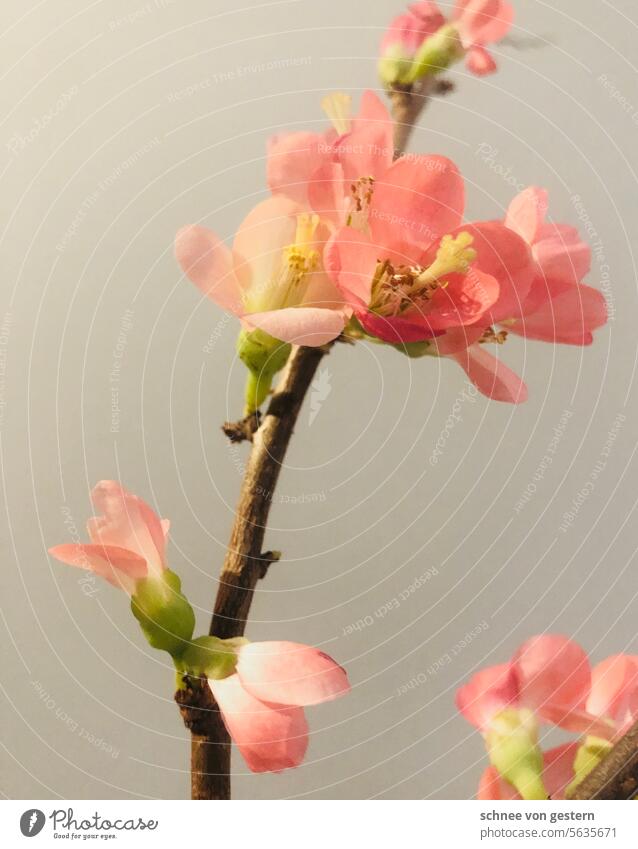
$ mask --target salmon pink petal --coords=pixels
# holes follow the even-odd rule
[[[461,326],[463,327],[450,328],[433,340],[433,344],[439,356],[446,356],[463,351],[478,341],[483,335],[485,329],[481,326]]]
[[[345,311],[308,307],[292,307],[282,309],[242,315],[243,322],[251,328],[258,328],[269,334],[276,339],[294,344],[315,347],[326,344],[339,336],[345,325],[347,318]]]
[[[511,784],[503,778],[495,767],[491,766],[484,770],[479,782],[479,786],[476,799],[484,801],[509,801],[522,800],[522,798]]]
[[[557,706],[566,710],[584,709],[591,682],[591,671],[587,654],[578,644],[561,635],[546,634],[533,637],[524,643],[517,651],[512,662],[520,692],[521,704],[533,710],[540,710],[546,706]]]
[[[497,69],[497,64],[491,53],[485,48],[481,46],[473,46],[468,51],[466,55],[465,61],[467,69],[476,76],[485,76],[495,72]]]
[[[240,648],[237,673],[244,688],[253,696],[263,701],[280,704],[300,706],[313,705],[334,699],[349,692],[350,688],[346,673],[332,658],[315,648],[298,643],[273,641],[250,643]]]
[[[478,388],[480,392],[493,400],[516,404],[525,402],[528,396],[526,384],[514,372],[493,356],[480,344],[473,344],[467,350],[450,355],[463,368],[471,382]]]
[[[308,184],[313,174],[320,166],[323,160],[329,159],[329,150],[322,135],[309,132],[296,132],[273,136],[268,143],[267,176],[268,185],[272,193],[284,195],[301,205],[308,204]],[[326,147],[326,153],[320,153]]]
[[[113,585],[131,592],[135,581],[147,577],[147,562],[136,553],[116,546],[76,544],[65,544],[50,548],[49,553],[58,560],[66,564],[93,572]]]
[[[346,181],[352,183],[362,178],[382,176],[392,165],[394,154],[393,136],[394,132],[393,120],[384,104],[374,92],[368,90],[363,94],[359,113],[354,120],[352,130],[338,140],[335,144],[336,155],[343,168]]]
[[[456,704],[458,709],[469,722],[481,730],[488,729],[492,718],[498,713],[507,708],[518,707],[518,694],[517,683],[510,664],[501,664],[496,666],[486,668],[476,673],[469,682],[458,690],[456,696]]]
[[[547,703],[537,709],[537,716],[546,723],[560,727],[564,730],[584,736],[591,735],[607,740],[613,740],[616,735],[617,729],[611,721],[593,715],[582,709],[569,709],[558,704]]]
[[[160,573],[165,567],[165,548],[166,538],[160,519],[155,513],[143,500],[128,492],[119,482],[106,480],[98,483],[92,491],[91,496],[94,505],[103,515],[88,520],[88,531],[92,542],[105,546],[117,546],[133,552],[145,559],[151,572]]]
[[[524,311],[523,317],[513,320],[506,329],[527,338],[556,343],[579,345],[590,345],[593,340],[593,331],[607,323],[607,309],[605,299],[601,292],[583,284],[558,285],[552,281],[543,282],[549,297],[536,311],[528,313]]]
[[[428,245],[456,229],[461,223],[465,200],[464,182],[459,171],[452,161],[443,156],[406,156],[398,159],[376,183],[370,209],[370,228],[374,240],[390,248],[395,244],[398,232],[413,243]]]
[[[476,251],[477,257],[473,267],[495,278],[499,285],[499,297],[490,311],[490,324],[521,313],[522,307],[534,281],[538,274],[538,267],[534,261],[529,247],[519,235],[498,222],[476,222],[461,226],[455,235],[461,232],[467,232],[473,237],[472,248]]]
[[[267,704],[251,695],[243,687],[237,674],[221,680],[210,680],[209,684],[214,697],[218,704],[229,734],[240,750],[250,769],[254,772],[277,772],[300,765],[306,753],[308,742],[308,727],[302,708]]]
[[[430,325],[428,313],[421,313],[415,309],[400,316],[382,316],[370,311],[356,311],[357,318],[366,332],[388,343],[397,345],[428,340],[434,337],[439,331],[435,331]]]
[[[608,658],[595,666],[592,671],[592,684],[587,703],[587,711],[598,716],[610,718],[619,725],[623,726],[632,720],[637,713],[638,705],[638,657],[630,655],[619,654]]]
[[[493,43],[501,40],[510,31],[514,17],[514,8],[508,3],[501,0],[460,0],[456,5],[453,16],[458,22],[458,27],[465,45]]]
[[[544,761],[543,780],[551,799],[556,800],[565,800],[565,791],[575,778],[574,763],[580,745],[579,741],[552,748],[544,753]]]
[[[334,229],[339,226],[344,218],[346,210],[346,190],[344,180],[343,166],[339,163],[330,161],[325,161],[322,166],[313,173],[307,187],[308,201],[313,211],[321,217],[322,221],[330,223]]]
[[[520,235],[529,245],[533,245],[538,238],[546,217],[548,206],[548,191],[532,186],[519,193],[511,202],[506,213],[505,225]]]
[[[223,308],[236,314],[241,303],[241,292],[234,271],[231,251],[213,232],[201,226],[191,225],[179,229],[175,242],[175,251],[176,257],[184,273],[199,288],[201,292]]]
[[[331,278],[347,300],[354,305],[368,306],[371,296],[371,287],[378,260],[379,250],[366,235],[353,228],[345,227],[336,232],[327,243],[324,253],[324,265]]]
[[[297,216],[302,210],[297,203],[284,196],[275,196],[258,204],[250,211],[237,230],[233,246],[235,272],[240,283],[250,295],[250,287],[267,289],[267,283],[276,276],[281,266],[283,249],[295,242],[297,226]],[[266,300],[269,293],[265,292],[262,297]]]
[[[534,256],[546,278],[563,280],[575,283],[579,283],[589,272],[591,265],[591,250],[588,244],[583,242],[577,229],[567,225],[560,225],[548,224],[542,227],[533,248]]]
[[[466,275],[450,275],[447,280],[448,286],[436,289],[428,304],[427,318],[433,330],[438,330],[472,324],[491,308],[499,297],[500,287],[495,278],[476,269],[470,269]]]

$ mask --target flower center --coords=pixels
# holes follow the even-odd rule
[[[320,260],[320,252],[314,247],[315,241],[315,236],[320,220],[318,215],[305,213],[297,215],[297,225],[295,237],[295,242],[284,249],[281,266],[277,283],[277,290],[281,295],[278,308],[297,306],[303,301],[308,282],[307,276],[318,268]]]
[[[378,261],[372,286],[370,310],[385,316],[395,316],[406,310],[411,306],[429,301],[437,289],[446,287],[449,283],[444,278],[448,275],[456,273],[467,274],[471,264],[476,257],[476,251],[470,246],[474,240],[470,233],[464,231],[455,237],[447,235],[442,238],[433,263],[426,268],[418,265],[395,266],[388,260]]]

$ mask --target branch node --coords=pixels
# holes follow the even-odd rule
[[[269,567],[274,563],[280,561],[282,554],[280,551],[269,551],[262,553],[258,559],[259,563],[259,578],[264,579],[268,572]]]
[[[252,442],[254,434],[258,429],[261,423],[261,413],[258,411],[236,422],[225,422],[222,426],[222,430],[232,443],[240,443],[243,441],[248,441]]]

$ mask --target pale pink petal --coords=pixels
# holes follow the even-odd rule
[[[188,278],[199,288],[201,292],[223,308],[237,314],[241,304],[241,291],[234,272],[231,251],[213,232],[201,226],[190,225],[182,228],[177,234],[175,242],[175,254],[182,269]]]
[[[517,801],[522,799],[515,788],[507,781],[503,779],[498,771],[495,767],[491,766],[484,770],[480,779],[477,795],[477,800],[488,801]]]
[[[510,31],[514,17],[514,7],[503,0],[461,0],[457,2],[454,17],[458,22],[459,30],[465,44],[480,44],[493,43],[501,40]]]
[[[90,544],[64,544],[50,548],[49,553],[58,560],[66,564],[93,572],[113,585],[131,592],[135,581],[146,577],[148,571],[146,561],[136,553],[116,546],[111,546]]]
[[[456,704],[458,709],[469,722],[481,730],[488,729],[493,717],[507,708],[518,707],[518,693],[517,684],[510,664],[502,664],[481,670],[472,677],[469,682],[458,690],[456,696]]]
[[[520,235],[529,245],[533,245],[539,236],[542,227],[544,223],[548,208],[548,192],[544,189],[532,186],[519,193],[511,202],[506,213],[505,225]]]
[[[244,323],[253,328],[259,328],[277,339],[294,344],[315,347],[323,345],[338,337],[346,324],[347,316],[344,311],[311,307],[292,307],[257,313],[245,314],[242,318]]]
[[[485,48],[481,46],[474,46],[469,49],[466,55],[465,61],[467,69],[476,76],[485,76],[495,72],[497,69],[497,64],[491,53]]]
[[[553,281],[542,281],[549,298],[537,310],[529,313],[525,311],[523,317],[511,321],[507,326],[507,330],[531,339],[563,344],[588,345],[592,343],[594,330],[604,325],[607,320],[607,309],[605,299],[601,292],[583,284],[557,284]]]
[[[587,653],[576,643],[561,635],[544,634],[530,638],[517,651],[512,662],[519,688],[522,706],[541,711],[545,706],[557,706],[567,711],[584,709],[591,682],[591,671]]]
[[[461,223],[465,199],[464,179],[452,161],[442,156],[411,156],[398,159],[376,183],[369,214],[370,228],[374,240],[382,245],[393,247],[398,238],[407,239],[411,242],[426,245],[455,230]]]
[[[165,551],[166,537],[159,517],[143,500],[128,491],[118,482],[105,480],[98,483],[92,491],[91,496],[94,505],[103,515],[90,519],[87,524],[89,535],[93,543],[108,546],[117,546],[134,552],[145,559],[151,572],[157,574],[165,568]]]
[[[369,90],[363,93],[359,114],[353,121],[352,130],[335,143],[336,155],[343,168],[346,181],[354,183],[361,178],[374,177],[381,177],[392,165],[394,153],[393,137],[394,131],[394,123],[386,107],[375,93]]]
[[[345,217],[347,204],[343,170],[343,166],[337,162],[327,161],[311,175],[307,188],[308,200],[313,212],[319,215],[324,222],[329,222],[332,228],[336,228],[342,224]]]
[[[246,291],[246,296],[250,298],[252,286],[254,291],[267,288],[269,281],[276,277],[281,267],[284,248],[294,243],[297,229],[297,215],[303,211],[295,202],[284,196],[275,196],[256,205],[249,213],[238,228],[233,245],[235,272],[239,281]],[[267,299],[268,295],[267,291],[260,296]]]
[[[638,659],[635,655],[613,655],[595,666],[592,671],[592,684],[586,707],[589,713],[611,719],[620,726],[624,726],[633,719],[636,712],[638,695]]]
[[[443,333],[431,341],[439,356],[446,356],[464,351],[479,340],[484,335],[485,327],[479,326],[454,327],[448,329]]]
[[[254,772],[277,772],[300,765],[306,753],[308,742],[308,727],[302,708],[267,704],[251,696],[243,687],[237,674],[221,680],[209,680],[211,691],[218,704],[229,734],[240,750],[250,769]]]
[[[250,643],[240,648],[237,672],[244,688],[253,696],[263,701],[287,705],[308,706],[331,700],[347,693],[350,689],[346,673],[332,658],[315,648],[291,642],[272,641]]]
[[[474,344],[464,351],[452,354],[451,357],[463,368],[471,382],[478,388],[480,392],[493,400],[516,404],[526,402],[528,395],[526,386],[519,376],[492,355],[481,344]]]
[[[394,18],[385,34],[381,44],[381,56],[398,46],[406,58],[412,58],[426,38],[445,24],[445,18],[433,2],[421,2],[410,5],[410,11]]]
[[[593,715],[582,709],[569,709],[559,704],[553,704],[548,702],[537,709],[537,715],[543,722],[560,727],[564,730],[584,736],[592,735],[607,740],[613,740],[618,730],[611,721]]]
[[[565,800],[565,791],[575,778],[574,763],[580,745],[579,741],[562,745],[551,749],[544,753],[544,760],[543,781],[551,799],[556,800]]]
[[[330,155],[329,145],[324,135],[308,132],[296,132],[279,135],[271,138],[268,143],[267,176],[268,185],[273,194],[283,194],[303,206],[308,203],[308,184],[313,174]]]

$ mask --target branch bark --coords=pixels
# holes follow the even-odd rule
[[[305,397],[320,363],[328,348],[300,348],[294,350],[260,427],[252,434],[252,446],[244,477],[232,532],[220,578],[209,634],[224,639],[243,635],[255,587],[259,579],[264,577],[269,565],[279,557],[272,552],[262,553],[264,537],[273,496],[287,449]],[[230,799],[230,740],[207,683],[187,681],[185,689],[175,694],[185,722],[191,731],[191,795],[193,799]]]
[[[631,799],[638,794],[638,722],[615,745],[601,762],[576,788],[570,796],[570,800],[626,800]]]

